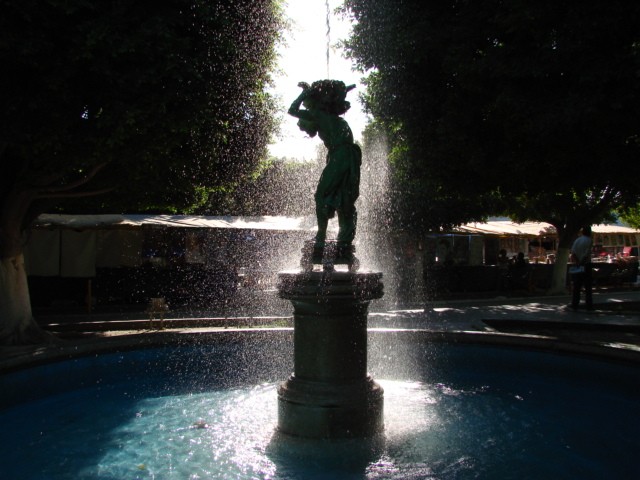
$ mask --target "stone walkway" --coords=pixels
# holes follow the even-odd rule
[[[571,296],[547,296],[523,298],[498,298],[482,300],[462,300],[446,302],[437,302],[423,310],[393,310],[379,314],[374,314],[390,320],[389,326],[401,328],[423,328],[481,330],[488,328],[486,322],[496,324],[522,325],[573,326],[577,328],[592,328],[598,326],[613,328],[624,327],[640,330],[640,290],[635,289],[626,291],[594,292],[594,308],[591,312],[581,307],[575,311],[568,307]]]
[[[427,308],[406,308],[377,311],[373,303],[369,317],[369,328],[374,329],[415,329],[442,335],[465,334],[472,337],[474,341],[489,337],[492,342],[497,338],[525,345],[541,340],[580,347],[588,353],[590,348],[605,349],[633,361],[640,361],[640,289],[631,289],[626,291],[594,292],[594,311],[568,309],[569,296],[552,296],[532,298],[498,298],[482,300],[458,300],[435,303]],[[16,347],[0,347],[0,372],[17,368],[24,363],[30,363],[82,353],[175,341],[177,336],[240,330],[256,331],[262,328],[288,328],[292,326],[291,314],[284,313],[265,316],[220,316],[208,311],[196,316],[189,312],[177,310],[168,315],[164,331],[149,327],[148,318],[140,311],[119,312],[43,317],[41,322],[47,329],[57,333],[60,339],[52,345]]]

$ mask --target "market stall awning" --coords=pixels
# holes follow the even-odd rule
[[[264,216],[254,217],[222,216],[155,215],[129,214],[82,215],[44,214],[38,217],[34,223],[34,228],[49,228],[53,227],[77,229],[101,229],[125,227],[159,226],[164,227],[233,229],[295,231],[306,231],[315,229],[315,218],[306,217]]]
[[[474,234],[503,235],[534,236],[548,236],[556,234],[556,229],[550,224],[542,222],[529,222],[517,223],[509,221],[490,221],[485,223],[470,223],[456,228],[456,232]],[[640,231],[627,227],[619,225],[594,225],[591,232],[600,234],[613,233],[619,234],[634,233],[640,233]]]
[[[50,228],[91,229],[151,226],[190,228],[205,228],[294,231],[311,231],[317,229],[315,216],[296,217],[276,216],[203,216],[169,215],[119,214],[85,215],[42,214],[34,222],[34,228]],[[529,236],[548,236],[557,234],[555,228],[550,224],[542,222],[529,222],[517,223],[509,221],[497,220],[483,223],[471,223],[457,227],[452,233]],[[619,225],[596,225],[591,228],[594,233],[613,234],[640,233],[640,231]]]
[[[471,223],[458,227],[457,230],[461,232],[476,234],[505,235],[539,236],[542,235],[555,235],[556,231],[552,225],[546,223],[532,222],[516,223],[508,221],[492,221],[484,223]]]

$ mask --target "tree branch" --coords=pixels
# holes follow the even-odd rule
[[[101,195],[113,191],[116,187],[109,187],[102,189],[79,192],[66,192],[62,191],[54,193],[47,193],[49,192],[38,194],[34,199],[59,199],[78,198]]]
[[[109,163],[105,162],[95,166],[91,171],[84,176],[73,182],[55,187],[51,187],[47,188],[47,192],[55,193],[60,192],[66,192],[73,189],[83,185],[90,181],[101,170]],[[48,198],[54,198],[49,196]]]

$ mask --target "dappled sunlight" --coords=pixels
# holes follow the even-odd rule
[[[544,312],[557,311],[558,307],[554,305],[545,304],[537,303],[529,303],[531,304],[508,305],[504,305],[495,308],[495,311],[499,311],[502,310],[506,312],[512,312],[531,313]]]
[[[34,393],[32,400],[0,411],[4,428],[0,440],[12,446],[1,460],[8,478],[56,477],[61,479],[92,478],[263,478],[280,479],[335,478],[366,479],[523,477],[548,478],[560,468],[574,472],[588,462],[592,469],[622,479],[635,465],[627,453],[635,444],[637,433],[628,419],[637,404],[637,392],[627,384],[635,384],[638,373],[634,367],[591,359],[483,345],[414,344],[414,348],[399,353],[388,339],[382,339],[383,350],[373,354],[371,365],[385,391],[385,432],[373,441],[359,439],[317,440],[283,439],[275,444],[277,382],[260,380],[252,374],[241,382],[230,381],[242,363],[252,363],[243,349],[216,352],[215,341],[207,361],[194,362],[194,357],[203,360],[202,347],[184,348],[178,355],[176,345],[152,352],[118,353],[96,373],[94,359],[86,358],[67,365],[54,365],[30,372],[40,378],[38,389],[60,381],[49,368],[61,369],[69,381],[75,376],[92,380],[79,390],[72,385],[50,396]],[[157,375],[162,364],[179,366],[185,375]],[[265,345],[255,356],[262,358],[274,347]],[[546,462],[530,463],[529,458],[545,458]],[[23,380],[18,384],[34,390]]]

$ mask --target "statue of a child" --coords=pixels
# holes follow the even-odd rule
[[[343,81],[329,80],[319,80],[310,85],[303,82],[297,84],[304,90],[291,105],[288,112],[292,116],[299,118],[298,127],[312,137],[318,134],[328,150],[327,162],[319,181],[315,195],[316,211],[318,230],[315,240],[315,248],[324,248],[328,222],[337,211],[339,227],[337,241],[338,247],[345,247],[352,244],[356,232],[357,216],[355,202],[359,195],[360,171],[362,156],[360,147],[354,143],[352,132],[347,122],[341,116],[351,107],[345,96],[355,85],[346,86]]]

